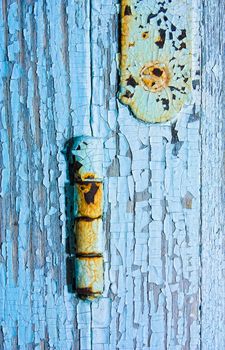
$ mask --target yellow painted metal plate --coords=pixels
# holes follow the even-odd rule
[[[135,117],[143,121],[152,123],[163,122],[176,118],[185,103],[189,102],[191,87],[191,8],[189,1],[181,0],[167,0],[163,1],[149,0],[122,0],[121,5],[121,48],[120,71],[121,76],[119,97],[121,102],[129,106]]]

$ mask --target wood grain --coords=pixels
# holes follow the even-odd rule
[[[201,242],[202,257],[201,262],[202,271],[201,306],[201,341],[203,350],[214,349],[219,350],[225,348],[225,317],[224,313],[225,303],[224,254],[224,248],[225,242],[224,237],[224,229],[225,225],[224,218],[225,206],[224,195],[225,191],[224,164],[224,153],[225,149],[224,140],[225,129],[224,118],[224,66],[223,62],[224,52],[224,4],[219,1],[203,1],[202,6],[202,20],[203,24],[202,37],[202,119],[201,125],[202,145],[201,151],[202,159],[201,203],[202,207]]]
[[[147,126],[133,118],[127,108],[117,101],[118,83],[117,55],[119,51],[119,4],[117,0],[69,0],[11,1],[3,0],[1,4],[0,31],[1,36],[0,125],[1,132],[0,161],[0,226],[0,348],[5,350],[28,349],[114,350],[119,349],[135,350],[224,349],[224,325],[223,216],[223,191],[224,127],[221,110],[222,100],[222,2],[210,0],[202,3],[200,13],[198,2],[193,1],[193,29],[194,33],[193,62],[194,71],[192,104],[184,109],[177,123]],[[73,248],[68,240],[65,194],[68,184],[66,160],[63,151],[66,143],[71,137],[89,135],[104,138],[105,245],[104,256],[105,286],[103,298],[93,303],[79,300],[74,292],[74,265]],[[201,29],[203,47],[202,66],[202,103],[200,99],[199,44],[199,25]],[[201,313],[198,307],[201,297]],[[204,27],[200,26],[200,18]]]

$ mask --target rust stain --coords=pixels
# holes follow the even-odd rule
[[[82,216],[92,218],[96,218],[102,216],[103,210],[103,183],[91,182],[82,182],[76,184],[77,192],[78,213],[77,216]]]
[[[142,38],[145,39],[149,38],[149,32],[143,32],[142,34]]]
[[[76,257],[76,289],[78,294],[86,298],[93,297],[95,298],[101,295],[103,291],[103,257],[96,256],[98,257]]]
[[[156,45],[161,49],[162,49],[165,43],[165,39],[166,31],[164,29],[160,29],[159,32],[159,36],[155,42]]]
[[[78,168],[79,165],[77,164],[81,164],[77,161],[76,161],[74,166],[75,174],[74,176],[75,180],[75,181],[80,182],[84,181],[84,182],[89,180],[92,181],[96,179],[96,174],[91,172],[86,173],[84,174],[77,172],[76,173],[76,169],[77,171],[81,168]]]
[[[157,62],[151,62],[148,64],[144,65],[144,66],[141,71],[140,74],[141,81],[144,88],[145,89],[149,90],[152,92],[157,92],[162,90],[169,85],[169,73],[168,69],[165,64]]]
[[[84,197],[87,204],[90,204],[95,202],[95,197],[99,189],[99,186],[94,182],[93,181],[90,185],[90,189],[88,190],[89,191],[84,193]]]
[[[82,182],[83,181],[93,179],[95,179],[96,175],[93,173],[90,172],[85,174],[81,177]]]
[[[102,232],[103,198],[103,181],[101,169],[101,149],[102,143],[95,138],[87,137],[79,137],[77,140],[75,150],[73,154],[74,183],[76,196],[75,217],[74,226],[75,246],[76,252],[75,267],[76,291],[80,298],[92,300],[102,295],[103,289],[103,255]]]
[[[84,300],[89,300],[91,301],[101,296],[102,292],[93,292],[91,288],[76,288],[77,293],[80,298]]]

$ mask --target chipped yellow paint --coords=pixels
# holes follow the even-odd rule
[[[160,3],[153,0],[137,1],[139,0],[122,0],[121,5],[121,48],[120,71],[121,76],[119,97],[122,102],[130,107],[135,117],[146,122],[164,122],[169,120],[175,118],[186,102],[188,104],[190,99],[191,83],[191,13],[188,3],[182,2],[183,13],[179,16],[175,16],[175,8],[181,3],[177,0],[172,2],[165,1]]]
[[[97,218],[101,216],[103,211],[103,183],[97,182],[91,181],[93,182],[86,182],[78,183],[76,184],[77,194],[77,203],[78,207],[77,212],[77,217]]]
[[[86,256],[87,255],[95,255],[102,254],[103,249],[102,244],[102,219],[93,219],[93,220],[86,218],[80,218],[75,221],[75,225],[74,229],[75,231],[76,247],[76,253],[80,255]]]

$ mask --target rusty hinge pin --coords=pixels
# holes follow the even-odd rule
[[[102,172],[103,156],[103,144],[101,139],[87,136],[80,136],[75,139],[72,150],[74,171],[74,186],[75,190],[74,207],[74,213],[75,221],[74,226],[76,258],[75,259],[75,271],[76,291],[81,298],[92,299],[101,296],[103,289],[103,233],[102,226],[103,204],[103,176]]]

